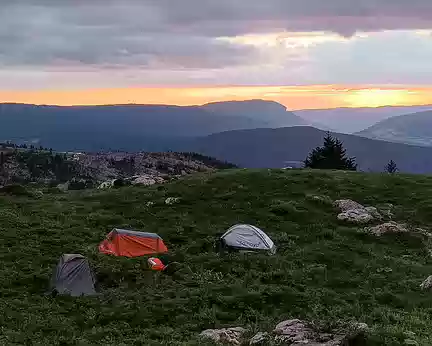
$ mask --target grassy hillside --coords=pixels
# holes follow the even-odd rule
[[[299,318],[331,325],[339,320],[366,322],[372,329],[368,345],[402,345],[407,332],[413,332],[419,345],[432,345],[431,329],[432,293],[420,292],[419,285],[432,271],[432,263],[421,240],[407,235],[390,235],[379,238],[358,232],[358,227],[341,223],[336,220],[337,212],[330,203],[312,199],[313,194],[332,198],[351,198],[368,205],[395,203],[397,219],[427,228],[432,228],[432,177],[334,172],[282,171],[256,171],[239,170],[197,175],[178,182],[152,188],[127,188],[110,191],[90,191],[65,194],[46,195],[41,199],[0,195],[0,326],[0,345],[204,345],[196,337],[203,329],[222,326],[248,326],[254,331],[270,331],[275,324],[287,318]],[[188,265],[194,274],[177,279],[148,272],[145,259],[123,259],[97,254],[96,246],[113,226],[134,228],[159,233],[172,251],[171,258]],[[94,298],[44,297],[52,270],[62,253],[81,253],[88,256],[100,282],[101,296]],[[251,223],[264,229],[278,245],[278,254],[272,257],[257,254],[220,257],[213,250],[213,242],[227,227],[238,222]],[[164,204],[165,197],[182,197],[181,203],[170,206]],[[156,202],[153,206],[146,206],[149,201]]]

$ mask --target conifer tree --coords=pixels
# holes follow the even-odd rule
[[[355,158],[346,156],[346,151],[343,146],[343,143],[338,139],[334,137],[328,132],[324,139],[324,143],[322,147],[318,147],[312,150],[304,162],[306,168],[321,169],[346,170],[350,170],[353,171],[357,170],[357,166],[355,162]]]
[[[386,165],[385,170],[388,173],[392,174],[397,173],[398,169],[396,164],[393,160],[389,160],[391,161]]]

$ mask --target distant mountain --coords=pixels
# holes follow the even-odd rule
[[[432,146],[432,111],[426,111],[417,113],[393,117],[378,123],[356,134],[369,138],[410,144],[424,146]]]
[[[296,114],[304,119],[315,127],[327,130],[318,124],[321,124],[335,131],[345,133],[353,133],[361,131],[379,122],[392,117],[407,114],[429,110],[432,110],[432,105],[427,105],[425,106],[408,106],[394,107],[390,106],[386,107],[370,108],[341,108],[329,109],[307,110],[301,110],[295,111]]]
[[[269,127],[285,127],[301,125],[307,125],[308,123],[303,119],[292,112],[288,111],[286,107],[276,102],[259,100],[252,100],[248,101],[234,101],[209,103],[202,106],[202,108],[219,115],[231,116],[240,116],[250,118],[256,121],[263,122]]]
[[[41,106],[22,104],[0,104],[0,141],[29,142],[40,144],[46,147],[53,147],[59,150],[79,150],[88,151],[116,149],[134,151],[144,150],[149,151],[162,151],[167,150],[183,139],[189,137],[203,136],[229,130],[284,126],[298,125],[302,120],[293,114],[286,111],[285,107],[274,102],[256,100],[245,102],[234,102],[185,107],[162,105],[134,105],[88,106],[61,107],[57,106]]]
[[[303,161],[312,149],[322,144],[326,132],[310,127],[293,127],[289,128],[241,130],[219,133],[191,141],[188,145],[190,150],[231,162],[242,167],[251,168],[282,168]],[[349,156],[355,156],[360,170],[382,172],[385,166],[391,159],[395,161],[400,171],[410,173],[432,173],[432,148],[420,147],[374,140],[346,134],[334,134],[343,141]]]

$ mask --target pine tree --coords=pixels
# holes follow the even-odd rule
[[[308,156],[304,162],[306,168],[321,169],[348,170],[354,171],[358,168],[355,162],[355,158],[346,156],[346,151],[343,146],[343,143],[339,139],[335,138],[328,132],[324,139],[324,143],[322,147],[318,147],[314,149]]]
[[[397,173],[398,169],[396,164],[393,160],[389,160],[391,161],[386,165],[385,170],[388,173],[392,174]]]

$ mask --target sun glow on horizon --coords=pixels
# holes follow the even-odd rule
[[[392,105],[396,106],[405,105],[410,102],[410,97],[414,96],[418,93],[408,90],[395,89],[391,90],[376,88],[372,88],[370,89],[362,89],[353,91],[346,97],[346,101],[353,107],[378,107],[386,105]]]
[[[432,86],[424,87],[380,86],[310,85],[308,86],[239,86],[171,87],[154,87],[110,89],[72,90],[9,91],[0,91],[0,102],[38,104],[67,106],[74,105],[142,104],[169,104],[182,106],[203,104],[218,101],[237,101],[253,99],[259,99],[276,101],[284,105],[290,110],[350,107],[410,106],[432,104]]]

